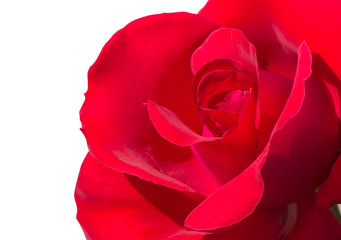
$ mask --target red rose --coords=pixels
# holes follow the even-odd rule
[[[179,13],[155,15],[139,19],[129,24],[110,39],[89,71],[89,87],[81,112],[82,130],[87,140],[90,152],[85,159],[80,172],[75,195],[78,208],[77,217],[88,239],[96,240],[119,239],[229,240],[322,239],[341,239],[341,227],[328,207],[341,201],[341,160],[336,161],[339,141],[339,80],[341,73],[339,66],[341,43],[332,39],[341,35],[335,28],[341,24],[339,15],[328,14],[327,8],[341,12],[341,4],[335,2],[337,9],[325,5],[307,4],[305,11],[298,7],[301,3],[250,1],[217,1],[211,0],[198,15]],[[293,15],[301,19],[307,11],[314,12],[318,7],[322,18],[305,16],[302,21],[295,23]],[[320,29],[319,25],[332,20],[332,27]],[[319,24],[311,24],[316,18]],[[315,191],[319,187],[316,200]]]

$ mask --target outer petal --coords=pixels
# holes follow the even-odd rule
[[[330,207],[334,204],[338,204],[341,203],[341,156],[339,156],[337,160],[334,164],[332,169],[327,179],[320,187],[317,196],[317,205],[326,207]]]
[[[89,88],[86,94],[86,99],[80,113],[83,125],[82,130],[86,137],[90,151],[96,158],[104,164],[122,172],[126,172],[152,182],[185,191],[198,191],[204,194],[211,191],[210,187],[205,183],[193,182],[193,178],[188,177],[192,171],[195,174],[200,171],[200,167],[196,162],[190,149],[176,146],[164,140],[155,130],[148,116],[147,101],[153,100],[170,109],[174,109],[175,113],[189,126],[197,133],[203,128],[193,105],[191,93],[192,76],[190,64],[191,54],[217,26],[203,17],[186,13],[175,13],[150,16],[134,21],[115,34],[104,47],[99,57],[89,71]]]
[[[276,54],[285,55],[281,45],[288,49],[297,49],[299,45],[302,41],[306,41],[311,48],[312,52],[320,54],[341,79],[341,70],[340,66],[341,56],[341,34],[338,30],[341,26],[341,2],[337,0],[325,1],[321,0],[315,1],[309,1],[301,0],[297,1],[267,0],[209,0],[205,7],[201,10],[200,14],[210,18],[222,26],[227,27],[234,27],[242,30],[247,37],[256,45],[257,51],[264,48],[261,58],[267,56],[274,59]]]
[[[273,23],[276,27],[278,32],[279,40],[286,45],[291,44],[298,46],[301,41],[306,41],[313,53],[321,54],[321,56],[335,72],[341,80],[341,68],[340,64],[341,58],[341,33],[337,30],[341,28],[341,2],[337,0],[323,1],[323,0],[307,2],[303,0],[297,1],[278,1],[267,1],[270,6],[271,16],[274,18]]]
[[[296,64],[296,54],[291,51],[293,50],[284,51],[282,45],[279,41],[273,28],[273,23],[269,12],[267,9],[267,4],[268,0],[262,0],[258,1],[254,0],[249,1],[245,0],[238,1],[236,0],[209,0],[204,8],[198,13],[211,19],[223,27],[227,27],[239,29],[243,32],[249,41],[253,43],[257,50],[258,61],[260,68],[269,70],[272,72],[281,74],[288,77],[293,78],[295,74]]]
[[[267,204],[286,204],[295,201],[301,197],[307,192],[313,191],[323,180],[328,174],[335,158],[338,135],[338,125],[331,98],[323,84],[311,75],[311,55],[307,46],[304,42],[299,49],[299,56],[297,72],[294,85],[287,102],[277,123],[274,130],[275,131],[270,138],[270,148],[268,157],[262,170],[262,174],[265,183],[264,200]]]
[[[214,230],[216,229],[230,226],[241,221],[252,214],[263,196],[264,183],[260,173],[263,164],[268,152],[268,148],[267,147],[254,163],[235,178],[227,183],[216,191],[191,212],[189,216],[186,218],[185,225],[196,230]]]
[[[239,224],[228,229],[222,234],[211,234],[187,230],[182,227],[184,217],[194,208],[197,202],[189,199],[180,192],[147,182],[132,176],[126,175],[104,166],[90,155],[89,153],[83,163],[78,179],[75,193],[75,197],[78,209],[77,217],[81,225],[88,240],[106,240],[110,239],[139,240],[162,240],[166,239],[179,240],[216,240],[227,239],[250,240],[256,239],[269,240],[274,239],[278,233],[280,225],[279,216],[283,211],[279,208],[271,208],[259,209],[251,216]]]
[[[144,240],[148,239],[157,240],[164,240],[173,235],[178,235],[178,239],[185,240],[200,239],[184,229],[182,223],[187,214],[197,205],[197,202],[191,200],[178,191],[173,190],[144,181],[136,177],[123,174],[104,166],[89,154],[88,154],[83,163],[78,179],[75,194],[76,201],[78,209],[77,218],[81,225],[87,238],[93,240],[123,239],[126,240]]]
[[[339,240],[341,237],[341,225],[334,216],[330,209],[326,208],[318,208],[314,206],[314,197],[300,202],[297,205],[297,211],[296,222],[293,228],[287,237],[282,239],[289,240],[307,240],[305,239],[314,240],[319,240],[323,239],[330,240]]]

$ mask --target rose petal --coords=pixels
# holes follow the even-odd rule
[[[213,20],[220,25],[226,27],[233,27],[242,30],[248,39],[255,44],[260,59],[265,59],[270,55],[272,59],[276,58],[276,53],[280,55],[285,55],[280,46],[281,44],[288,49],[297,49],[299,45],[302,41],[306,41],[310,47],[312,52],[320,54],[341,80],[341,70],[340,66],[341,58],[341,34],[338,30],[341,26],[341,2],[336,0],[328,1],[319,0],[309,3],[303,0],[295,1],[287,1],[275,0],[269,1],[247,0],[209,0],[205,7],[199,13]]]
[[[337,89],[332,92],[335,101],[337,105],[337,111],[340,120],[340,110],[339,106],[341,87],[341,70],[340,66],[341,56],[341,32],[336,30],[341,27],[341,3],[336,0],[328,1],[328,2],[320,0],[309,3],[303,0],[295,1],[286,1],[274,0],[270,1],[240,0],[209,0],[205,7],[199,13],[213,20],[220,25],[224,27],[232,27],[242,30],[248,39],[256,45],[260,67],[292,78],[295,73],[295,58],[291,52],[297,52],[298,46],[302,41],[306,41],[312,52],[319,55],[327,62],[326,66],[334,71],[339,78],[331,84]]]
[[[210,110],[216,109],[216,102],[217,98],[221,102],[221,96],[227,96],[231,91],[242,90],[248,90],[254,87],[257,87],[258,71],[256,52],[254,47],[239,30],[225,28],[221,28],[211,33],[211,34],[206,40],[192,55],[192,72],[196,75],[193,84],[193,98],[199,112],[201,118],[204,123],[213,134],[217,136],[222,136],[235,125],[235,121],[227,121],[223,118],[231,117],[224,114],[220,114],[215,111],[213,117]],[[240,110],[244,107],[247,97],[244,101],[238,101],[234,105],[238,105]],[[223,68],[214,69],[214,67],[219,65],[223,65]],[[246,88],[233,88],[239,85]],[[232,109],[230,105],[226,110]],[[220,111],[225,112],[225,110],[219,109]]]
[[[262,171],[265,185],[264,196],[264,203],[269,204],[287,204],[301,198],[306,193],[314,190],[328,174],[334,160],[337,145],[338,131],[338,125],[331,99],[322,83],[311,75],[311,54],[307,46],[304,42],[299,49],[298,64],[297,72],[294,85],[287,102],[269,140],[270,148],[268,157]]]
[[[188,234],[182,226],[185,216],[197,205],[197,202],[189,199],[180,192],[147,182],[136,177],[123,174],[103,165],[99,162],[90,154],[88,154],[82,165],[78,179],[75,193],[75,197],[78,209],[77,218],[81,225],[88,239],[97,240],[117,239],[134,240],[142,240],[149,239],[162,240],[167,238],[172,235],[178,235],[183,236]],[[182,239],[198,239],[185,237]]]
[[[330,209],[326,208],[318,208],[314,206],[314,198],[310,198],[300,202],[297,205],[297,217],[296,222],[293,228],[287,237],[282,239],[289,240],[307,240],[305,239],[314,240],[319,240],[323,239],[334,240],[339,240],[341,236],[341,225],[334,216]]]
[[[229,92],[237,90],[247,90],[252,88],[257,89],[258,82],[255,76],[249,73],[243,72],[239,72],[239,69],[234,68],[228,65],[229,62],[226,62],[225,68],[232,68],[228,70],[226,69],[221,69],[215,70],[209,69],[206,74],[205,71],[210,65],[214,65],[218,60],[214,60],[200,69],[203,70],[203,73],[199,72],[196,77],[193,83],[194,101],[199,105],[203,107],[210,108],[217,108],[217,106],[212,106],[212,99],[215,104],[217,100],[216,97],[221,98],[220,94],[221,95],[225,95]]]
[[[282,225],[281,221],[281,217],[284,213],[283,208],[262,208],[257,210],[247,218],[237,224],[234,225],[217,234],[206,235],[202,240],[220,240],[224,239],[243,240],[273,240],[277,238],[281,230]]]
[[[335,111],[338,117],[339,121],[341,121],[341,106],[340,101],[341,97],[341,82],[339,79],[332,70],[322,58],[318,55],[314,55],[313,58],[313,69],[314,75],[322,81],[324,82],[330,93],[334,103],[335,107]]]
[[[267,147],[254,163],[235,178],[224,185],[206,199],[188,215],[185,221],[185,225],[195,230],[213,230],[224,227],[230,226],[241,221],[253,213],[261,199],[263,194],[264,184],[260,172],[269,149]]]
[[[180,231],[176,233],[176,234],[168,236],[167,239],[172,240],[202,240],[205,233],[190,231]],[[165,239],[164,237],[162,240]]]
[[[279,36],[277,32],[274,30],[276,15],[272,13],[271,7],[276,4],[278,5],[296,6],[296,3],[288,4],[287,2],[277,1],[233,0],[209,0],[203,9],[198,13],[211,19],[223,27],[235,28],[241,30],[245,35],[247,39],[255,45],[257,52],[258,61],[260,68],[292,78],[295,76],[297,47],[304,39],[301,40],[294,48],[288,47],[284,50],[282,43],[278,40]],[[290,9],[287,9],[282,19],[284,22],[289,15]],[[296,16],[293,12],[290,16]],[[306,4],[302,0],[302,4]],[[301,19],[297,22],[301,23]],[[306,19],[310,20],[311,18]]]
[[[203,127],[211,127],[208,130],[210,129],[209,133],[213,136],[213,133],[218,136],[223,136],[229,132],[233,131],[236,127],[240,119],[241,114],[238,112],[224,112],[219,110],[211,109],[200,107],[200,111],[205,114],[205,121],[206,125]],[[244,110],[245,103],[243,107]]]
[[[196,75],[193,82],[193,100],[198,111],[200,117],[202,121],[214,136],[223,136],[228,130],[230,131],[239,121],[241,111],[236,114],[236,112],[229,112],[222,110],[216,110],[214,105],[216,97],[221,98],[221,95],[236,90],[249,91],[251,89],[257,89],[257,75],[248,72],[244,72],[229,59],[218,59],[210,62],[201,67],[201,68]],[[240,108],[244,108],[245,104]],[[211,104],[213,99],[213,105]]]
[[[77,217],[83,229],[87,239],[97,240],[116,239],[130,239],[141,240],[150,239],[161,240],[165,239],[182,240],[220,239],[235,236],[246,236],[238,239],[243,240],[258,239],[251,237],[260,236],[265,240],[270,239],[278,232],[280,209],[270,208],[257,210],[254,214],[239,224],[228,229],[226,233],[222,234],[209,234],[186,230],[181,226],[183,217],[198,203],[187,198],[179,192],[146,182],[133,176],[125,175],[103,165],[99,162],[89,153],[83,163],[78,179],[75,193],[75,197],[78,209]]]
[[[224,184],[235,177],[248,167],[254,160],[254,156],[256,147],[255,114],[256,109],[257,97],[256,92],[252,91],[246,103],[239,119],[239,123],[231,130],[225,133],[222,140],[213,142],[203,142],[193,145],[192,149],[195,153],[198,159],[207,167],[207,171],[211,172],[218,183]]]
[[[200,173],[200,166],[197,164],[190,149],[178,147],[164,140],[155,130],[149,118],[146,104],[148,100],[152,100],[174,111],[192,129],[197,132],[202,131],[202,125],[193,105],[191,93],[192,75],[190,65],[190,59],[193,52],[217,26],[210,21],[202,17],[186,13],[176,13],[150,16],[136,20],[115,34],[104,47],[99,57],[89,71],[89,88],[86,94],[86,99],[80,113],[83,126],[82,130],[86,137],[90,152],[102,163],[119,171],[132,174],[149,181],[176,189],[193,192],[208,192],[212,190],[206,188],[208,184],[204,182],[199,190],[194,190],[191,184],[200,185],[188,177],[189,173],[195,174]],[[186,171],[174,171],[174,169],[186,169]]]
[[[257,155],[260,153],[267,144],[274,127],[279,118],[288,99],[290,93],[292,89],[293,82],[294,81],[290,79],[277,74],[262,70],[260,70],[259,84],[258,93],[258,113],[260,121],[257,128]]]
[[[166,139],[171,142],[177,145],[182,146],[189,146],[197,143],[202,142],[216,141],[222,139],[219,137],[205,137],[198,134],[193,131],[180,120],[178,116],[177,116],[171,111],[149,100],[148,105],[148,110],[150,118],[159,134]]]
[[[201,67],[210,62],[217,59],[228,59],[240,64],[245,67],[247,71],[257,74],[258,68],[257,61],[257,57],[255,48],[246,38],[242,32],[236,29],[225,28],[221,28],[211,33],[211,34],[205,41],[193,54],[191,64],[194,75],[198,72]]]
[[[334,204],[338,204],[341,203],[341,157],[340,155],[334,164],[330,173],[328,177],[320,187],[317,196],[317,205],[320,206],[326,207],[330,207]]]
[[[270,13],[273,18],[273,23],[276,27],[285,40],[279,39],[282,43],[298,46],[301,41],[306,41],[313,53],[321,54],[321,56],[335,72],[341,80],[341,69],[340,65],[341,57],[341,35],[340,31],[337,30],[341,28],[341,2],[336,0],[328,1],[319,0],[308,4],[303,0],[292,2],[276,0],[278,1],[269,1]]]

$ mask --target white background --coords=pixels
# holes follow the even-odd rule
[[[70,0],[52,1],[13,1],[0,2],[0,178],[0,239],[10,240],[14,239],[55,240],[85,240],[84,235],[76,219],[76,207],[73,197],[74,188],[81,163],[87,151],[85,139],[79,130],[81,126],[78,113],[84,98],[83,94],[87,88],[87,70],[95,60],[106,41],[119,29],[136,18],[155,13],[179,11],[197,12],[207,2],[203,0],[173,0],[75,1]]]

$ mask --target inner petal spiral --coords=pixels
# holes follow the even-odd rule
[[[250,94],[250,90],[234,90],[227,92],[223,92],[212,97],[209,103],[209,106],[213,109],[215,109],[226,112],[240,112],[244,105]]]
[[[221,137],[231,131],[232,131],[239,121],[241,112],[242,112],[246,103],[250,97],[252,90],[257,95],[255,90],[257,89],[257,78],[255,74],[248,72],[243,63],[231,61],[232,60],[216,60],[204,66],[198,73],[194,82],[193,88],[194,94],[194,101],[201,119],[205,127],[215,136]],[[213,69],[217,67],[219,69]]]

